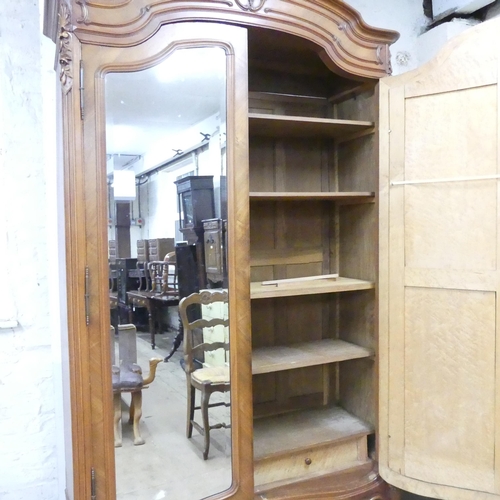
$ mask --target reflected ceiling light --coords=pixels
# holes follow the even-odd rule
[[[135,154],[137,151],[137,144],[140,144],[140,140],[144,133],[140,127],[127,125],[111,125],[106,127],[106,132],[107,152],[117,152],[126,153],[133,149]]]
[[[128,170],[114,170],[113,173],[113,185],[112,183],[114,197],[115,201],[131,201],[136,198],[136,194],[135,175],[134,171]]]

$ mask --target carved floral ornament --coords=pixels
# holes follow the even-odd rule
[[[66,1],[61,1],[59,13],[59,53],[60,79],[63,91],[66,95],[71,90],[73,82],[72,69],[73,60],[71,46],[72,29],[71,22],[71,13]]]

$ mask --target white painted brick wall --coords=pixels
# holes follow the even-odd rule
[[[414,0],[386,0],[382,1],[364,0],[346,0],[346,2],[360,12],[365,22],[370,25],[379,28],[391,29],[400,33],[400,39],[390,47],[393,76],[417,68],[418,62],[416,44],[418,36],[423,32],[428,21],[423,13],[422,2]]]
[[[494,2],[496,0],[433,0],[432,2],[433,18],[438,19],[451,14],[467,14],[472,13]]]
[[[48,228],[47,170],[45,163],[48,153],[44,139],[45,108],[42,94],[48,81],[47,57],[42,57],[42,50],[49,51],[52,45],[42,41],[38,0],[0,1],[0,138],[1,158],[0,181],[1,187],[0,216],[4,230],[1,235],[5,255],[1,255],[2,269],[1,287],[9,289],[10,299],[7,303],[19,323],[17,328],[0,330],[0,496],[2,500],[62,499],[64,480],[59,459],[62,439],[62,428],[55,423],[60,419],[62,403],[55,396],[58,390],[57,368],[60,364],[60,352],[53,350],[54,333],[51,327],[48,270]],[[52,130],[52,150],[55,151],[55,136]],[[53,61],[53,51],[49,60]]]

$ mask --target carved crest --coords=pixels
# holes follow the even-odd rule
[[[239,0],[235,0],[236,3],[242,10],[252,12],[256,12],[260,10],[264,5],[266,1],[267,0],[247,0],[246,3]]]
[[[59,53],[60,79],[63,91],[66,95],[71,90],[73,82],[72,71],[72,62],[73,64],[71,45],[72,30],[70,9],[65,1],[60,3],[59,20]]]

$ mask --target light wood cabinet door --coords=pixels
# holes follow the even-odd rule
[[[381,80],[380,159],[380,313],[379,320],[380,360],[379,451],[381,476],[392,485],[423,495],[451,500],[471,500],[500,498],[500,367],[499,334],[500,240],[499,223],[500,209],[498,135],[499,112],[498,97],[498,69],[500,21],[487,22],[454,39],[434,61],[409,74]]]

